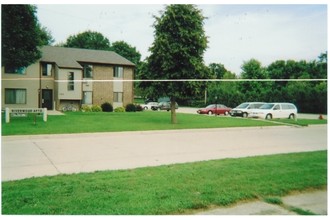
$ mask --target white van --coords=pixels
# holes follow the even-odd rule
[[[267,119],[278,118],[287,118],[292,119],[296,118],[297,114],[297,109],[295,105],[291,103],[267,103],[263,105],[258,109],[254,110],[251,114],[251,117],[254,117]]]
[[[256,109],[260,108],[263,104],[267,104],[264,102],[246,102],[239,105],[230,111],[229,114],[234,117],[235,116],[247,117],[250,116],[250,112],[251,114],[253,110]]]

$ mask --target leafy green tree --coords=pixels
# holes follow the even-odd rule
[[[249,81],[244,81],[240,83],[240,92],[244,95],[245,99],[245,101],[263,101],[269,98],[269,93],[271,90],[271,82]],[[242,69],[241,78],[246,79],[267,79],[268,77],[266,69],[262,67],[260,62],[254,59],[252,59],[242,64]]]
[[[321,53],[319,57],[318,56],[319,60],[319,63],[327,63],[327,50],[325,53]]]
[[[149,50],[151,54],[147,59],[147,71],[140,76],[144,79],[174,79],[205,79],[209,77],[208,69],[203,62],[203,55],[207,47],[207,39],[203,27],[204,17],[201,10],[197,9],[194,5],[183,5],[170,5],[166,6],[165,10],[160,17],[155,17],[156,20],[154,24],[155,32],[154,41]],[[171,121],[174,125],[177,121],[175,107],[175,102],[178,97],[190,97],[200,93],[204,93],[206,83],[198,81],[186,81],[184,82],[143,82],[139,85],[147,91],[149,96],[154,97],[160,97],[165,96],[170,97],[171,103]]]
[[[209,63],[208,69],[209,67],[211,76],[217,79],[219,79],[223,78],[224,75],[227,71],[223,64],[215,63],[211,63],[210,65]]]
[[[47,29],[49,28],[43,26],[39,23],[38,22],[38,26],[37,30],[39,31],[40,41],[39,45],[50,45],[54,43],[55,41],[54,37],[53,39],[51,32]]]
[[[1,8],[2,41],[2,65],[12,70],[22,67],[26,67],[38,60],[41,56],[41,53],[38,47],[52,42],[52,38],[49,32],[39,24],[36,15],[37,6],[27,5],[2,5]]]
[[[210,82],[208,88],[208,103],[214,103],[223,104],[229,107],[234,107],[241,103],[243,98],[242,95],[239,90],[239,83],[237,82]],[[237,76],[229,71],[226,71],[222,77],[221,79],[237,79]]]
[[[101,33],[92,31],[87,31],[74,35],[69,36],[64,44],[60,46],[75,48],[93,49],[98,50],[111,50],[111,45],[109,39],[102,35]]]
[[[111,50],[115,52],[124,57],[132,62],[137,65],[139,64],[141,58],[141,54],[137,51],[136,47],[134,47],[123,41],[117,41],[113,43],[112,44]]]

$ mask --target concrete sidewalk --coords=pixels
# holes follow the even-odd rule
[[[281,201],[282,201],[282,204],[271,204],[264,201],[259,200],[250,202],[240,203],[234,205],[229,207],[217,208],[200,212],[194,214],[199,215],[293,215],[302,214],[323,215],[327,215],[327,190],[315,190],[317,191],[306,192],[290,195],[280,198],[275,197]]]
[[[15,180],[37,176],[77,173],[82,172],[91,172],[99,170],[107,170],[130,169],[141,167],[200,161],[218,159],[243,157],[284,153],[316,151],[327,149],[327,126],[322,125],[300,128],[289,127],[283,126],[267,127],[212,129],[173,130],[161,131],[127,132],[80,134],[48,135],[16,136],[2,136],[2,181]]]

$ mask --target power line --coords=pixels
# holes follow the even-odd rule
[[[37,78],[12,78],[8,79],[2,79],[2,81],[8,81],[29,80],[27,81],[40,80],[45,81],[52,80],[57,83],[74,82],[80,82],[84,83],[97,82],[312,82],[323,81],[327,81],[327,79],[116,79],[96,80],[92,79],[70,80],[60,80]]]

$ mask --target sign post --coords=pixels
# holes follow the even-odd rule
[[[6,123],[9,123],[10,121],[10,110],[11,109],[7,108],[5,110],[5,117]]]

